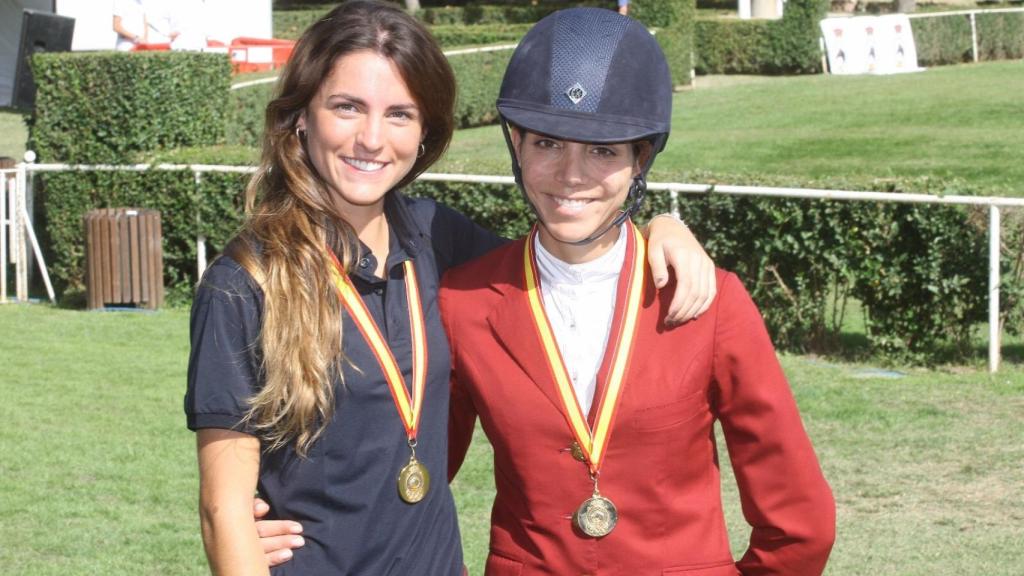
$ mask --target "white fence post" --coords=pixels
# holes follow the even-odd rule
[[[16,265],[16,298],[21,302],[26,302],[28,298],[28,263],[27,248],[25,244],[25,228],[27,224],[24,215],[26,211],[27,180],[26,173],[26,166],[23,161],[17,165],[16,181],[13,208],[9,215],[13,222],[12,247],[14,251],[12,259]]]
[[[1000,363],[1001,341],[1000,318],[999,314],[1000,302],[1000,282],[1001,278],[1000,269],[1000,229],[1001,225],[999,207],[992,204],[989,208],[990,221],[989,226],[989,371],[993,373],[997,371]]]
[[[202,278],[203,273],[207,267],[206,240],[205,236],[201,233],[197,233],[196,241],[197,261],[197,281]],[[202,172],[193,167],[194,175],[194,183],[195,187],[194,191],[196,199],[199,200]],[[197,201],[196,211],[196,223],[198,229],[201,222],[201,218]]]
[[[9,177],[6,171],[0,177],[0,303],[7,303],[7,239],[10,227],[7,215],[7,209],[8,187],[13,195],[16,184],[15,180]]]
[[[970,20],[972,36],[972,54],[973,62],[977,63],[979,61],[978,50],[978,41],[976,19],[976,13],[972,11],[970,14]]]

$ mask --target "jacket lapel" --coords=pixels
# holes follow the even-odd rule
[[[509,282],[493,286],[503,293],[503,298],[491,311],[487,318],[497,341],[522,369],[526,375],[544,394],[553,403],[560,413],[563,411],[561,401],[532,317],[525,289],[525,272],[522,262],[523,239],[515,243],[516,247],[509,251],[512,256],[504,264],[512,274],[509,278]]]

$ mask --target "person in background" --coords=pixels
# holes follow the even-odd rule
[[[209,15],[207,4],[205,0],[180,0],[174,4],[170,15],[171,25],[176,34],[171,43],[171,49],[178,51],[201,51],[207,48]]]
[[[119,51],[130,51],[138,44],[147,42],[147,29],[145,9],[142,0],[114,0],[113,9],[113,20],[112,27],[117,36],[115,48]]]
[[[622,15],[628,15],[629,9],[629,4],[630,0],[618,0],[617,4],[618,8],[618,13]]]
[[[145,11],[148,36],[151,43],[168,44],[174,42],[180,33],[175,16],[178,2],[171,0],[142,0]]]
[[[197,432],[202,536],[211,568],[215,574],[267,574],[268,565],[252,513],[252,494],[256,489],[267,498],[272,518],[302,521],[305,547],[276,574],[406,574],[451,576],[463,571],[459,532],[451,493],[446,482],[449,349],[437,306],[438,282],[445,270],[479,256],[504,242],[454,211],[432,201],[405,197],[400,191],[442,155],[452,135],[455,86],[450,66],[425,27],[392,3],[353,0],[337,7],[302,34],[279,82],[277,96],[268,104],[262,162],[247,191],[248,217],[241,232],[203,275],[193,304],[186,412],[188,427]],[[670,218],[656,218],[650,232],[652,266],[664,271],[664,247],[676,247],[669,259],[693,289],[665,313],[672,321],[684,320],[705,309],[714,293],[714,277],[701,274],[711,264],[688,231]]]

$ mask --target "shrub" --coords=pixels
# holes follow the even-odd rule
[[[37,87],[35,114],[30,122],[30,145],[44,162],[117,163],[140,151],[223,142],[231,64],[224,55],[178,52],[127,53],[114,52],[38,53],[32,60],[33,72]]]
[[[815,73],[821,71],[819,39],[819,21],[825,17],[828,5],[827,0],[792,0],[786,3],[782,19],[765,21],[724,19],[700,19],[696,20],[695,41],[697,59],[696,70],[703,74],[737,73],[754,74],[776,74]]]
[[[488,44],[517,42],[533,24],[497,24],[475,25],[460,25],[454,24],[433,26],[429,29],[440,45],[446,48],[473,45],[484,45]]]
[[[807,352],[837,351],[848,298],[860,299],[865,309],[868,343],[873,351],[888,357],[919,362],[945,360],[967,352],[972,327],[987,316],[987,248],[984,225],[976,210],[962,207],[760,198],[714,195],[680,197],[681,212],[719,266],[735,271],[744,281],[760,308],[779,348]],[[771,178],[753,178],[763,185],[797,185],[844,189],[905,190],[950,194],[967,193],[959,183],[946,184],[929,180],[862,182],[857,183],[834,181],[809,183],[771,182]],[[1019,254],[1024,238],[1010,239],[1004,254],[1004,317],[1019,317],[1022,283]],[[650,197],[645,216],[668,209],[669,197],[661,194]]]
[[[963,16],[951,16],[949,17],[931,17],[914,19],[911,24],[918,58],[918,63],[923,66],[931,66],[967,62],[971,61],[971,29],[969,19]]]
[[[760,70],[769,51],[769,32],[770,21],[762,20],[701,20],[696,21],[695,42],[697,49],[696,71],[703,74],[744,74],[755,73]]]
[[[457,80],[457,96],[455,118],[458,127],[463,128],[491,124],[497,121],[496,101],[506,66],[513,53],[512,49],[503,51],[484,52],[450,56],[449,60]]]
[[[692,73],[695,67],[694,60],[694,22],[696,7],[694,0],[644,0],[640,2],[631,2],[631,15],[656,31],[656,36],[668,61],[674,84],[679,86],[692,84]]]
[[[531,24],[562,5],[543,4],[522,6],[476,6],[458,7],[448,6],[423,9],[416,15],[428,25],[441,46],[451,47],[517,40]],[[275,10],[273,15],[274,37],[284,39],[298,39],[306,29],[332,9],[335,5],[315,5],[300,9],[290,10]]]
[[[462,128],[491,124],[497,120],[495,104],[506,65],[512,54],[512,50],[491,51],[455,55],[448,58],[457,78],[457,95],[455,116],[457,127]],[[269,83],[251,86],[231,91],[227,117],[227,142],[233,145],[246,146],[260,146],[264,123],[264,111],[274,92],[275,84]]]
[[[279,9],[275,6],[272,17],[273,33],[274,38],[297,40],[307,28],[334,8],[336,4],[317,4],[313,5],[297,6],[292,9]]]
[[[447,5],[422,9],[416,16],[432,26],[439,25],[469,25],[492,24],[531,24],[541,19],[555,10],[565,7],[565,4],[542,3],[542,4],[508,5],[489,5],[477,4],[465,6],[457,6]]]
[[[203,234],[215,254],[234,233],[242,218],[242,191],[248,175],[205,173],[197,187],[191,170],[170,171],[152,170],[144,172],[75,172],[48,174],[36,178],[45,185],[47,228],[52,255],[48,259],[51,274],[64,299],[73,299],[84,290],[85,273],[83,215],[93,208],[130,206],[160,210],[163,235],[164,279],[169,301],[180,300],[189,294],[196,279],[196,237]],[[204,163],[218,163],[219,159],[207,156]]]
[[[181,146],[213,144],[223,141],[231,64],[223,55],[169,52],[155,53],[102,53],[37,54],[32,61],[37,88],[36,110],[30,124],[30,140],[41,161],[89,164],[133,164],[140,152]],[[44,210],[42,217],[53,275],[59,288],[77,291],[84,287],[82,262],[84,246],[82,215],[91,208],[126,206],[161,209],[164,234],[165,282],[172,287],[192,277],[183,261],[194,256],[194,234],[205,210],[224,205],[195,192],[192,174],[168,172],[145,173],[97,172],[37,176],[37,200]]]
[[[227,114],[226,135],[226,140],[229,144],[243,146],[260,146],[265,120],[265,110],[275,91],[276,83],[267,83],[248,86],[230,91],[230,103]]]
[[[1024,58],[1024,13],[981,13],[976,16],[976,25],[978,30],[979,56],[980,60],[1015,59]]]
[[[972,43],[970,19],[964,15],[945,16],[913,19],[912,26],[919,63],[924,66],[952,64],[972,61]],[[980,12],[975,16],[978,39],[978,60],[990,60],[1024,58],[1024,13],[1013,13]]]

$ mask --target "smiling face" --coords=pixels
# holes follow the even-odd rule
[[[584,262],[596,258],[611,248],[618,236],[618,229],[611,230],[600,238],[586,245],[576,246],[568,243],[583,240],[607,226],[618,214],[626,198],[633,176],[639,173],[643,162],[649,152],[649,145],[643,143],[637,146],[633,143],[593,144],[561,140],[531,132],[514,130],[510,133],[521,169],[524,188],[541,221],[540,238],[542,245],[555,256],[569,263]]]
[[[423,135],[421,112],[396,66],[392,61],[372,51],[357,51],[338,58],[316,95],[299,118],[298,128],[306,131],[306,149],[311,162],[332,193],[337,209],[356,227],[383,213],[383,198],[413,167]]]

